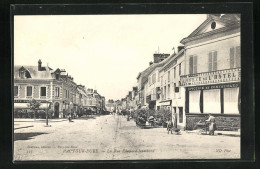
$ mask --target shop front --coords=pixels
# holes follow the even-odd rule
[[[213,72],[201,73],[189,76],[181,76],[181,83],[185,88],[185,103],[186,125],[186,129],[191,130],[196,128],[196,122],[203,121],[207,119],[209,113],[216,117],[217,130],[236,130],[240,128],[240,92],[241,88],[240,83],[240,68],[236,68],[238,69],[233,69],[217,71]]]
[[[170,110],[172,113],[172,107],[171,109],[172,101],[173,100],[164,100],[160,102],[159,103],[159,104],[161,108],[162,109],[166,110]]]

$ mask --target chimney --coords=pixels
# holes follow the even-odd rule
[[[154,63],[152,62],[153,61],[149,62],[149,66],[150,66]]]
[[[39,58],[38,65],[38,71],[41,71],[42,67],[41,69],[41,65],[42,63],[40,59]]]
[[[164,54],[157,53],[159,54],[154,54],[154,63],[158,63],[162,61],[168,57],[169,55],[170,57],[170,54],[166,54],[162,53]]]
[[[184,46],[178,46],[178,54],[183,48],[184,50]]]

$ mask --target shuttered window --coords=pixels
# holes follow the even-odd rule
[[[214,51],[213,54],[213,71],[216,71],[217,69],[217,51]]]
[[[241,67],[241,57],[240,46],[237,46],[236,49],[236,67]]]
[[[230,68],[234,68],[242,66],[241,65],[241,55],[240,46],[236,46],[238,47],[234,47],[230,48]]]
[[[18,96],[18,86],[14,86],[14,96]]]
[[[217,69],[217,51],[213,51],[209,53],[208,62],[209,71],[216,71]]]
[[[197,73],[197,56],[196,55],[194,56],[190,56],[189,61],[189,72],[190,74],[194,74]]]
[[[230,68],[234,68],[234,47],[233,47],[231,48],[230,49]]]
[[[194,56],[194,60],[192,61],[194,61],[193,65],[194,63],[193,68],[194,69],[193,72],[194,74],[197,73],[197,56]]]
[[[190,56],[189,61],[189,74],[193,74],[193,56]]]
[[[179,75],[181,75],[181,62],[179,65]]]
[[[209,72],[213,71],[212,70],[212,52],[210,52],[209,55],[208,62]]]

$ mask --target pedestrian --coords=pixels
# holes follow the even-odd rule
[[[167,123],[167,131],[168,135],[170,130],[172,135],[173,133],[172,134],[173,126],[173,122],[170,120],[168,120]]]
[[[68,117],[69,122],[71,122],[71,112],[70,114],[69,112]]]
[[[209,116],[207,120],[205,120],[207,125],[209,126],[209,135],[214,135],[214,132],[216,129],[215,117],[210,113],[209,112]]]

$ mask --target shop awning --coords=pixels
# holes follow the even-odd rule
[[[14,109],[29,109],[28,104],[29,103],[14,103]],[[41,103],[40,107],[38,108],[41,109],[47,109],[48,108],[48,104],[46,103]]]
[[[170,106],[171,104],[171,100],[167,101],[160,102],[160,106]]]

